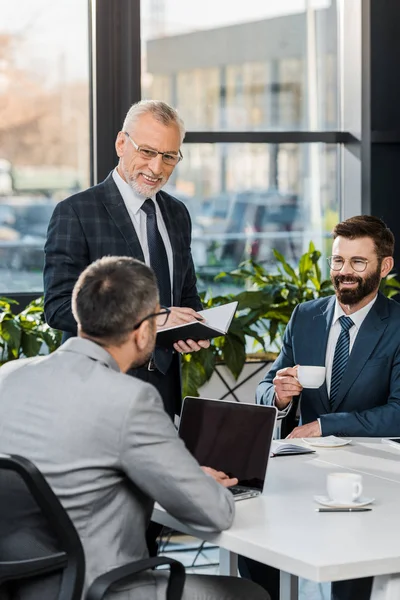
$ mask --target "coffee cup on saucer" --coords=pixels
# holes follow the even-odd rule
[[[350,504],[356,502],[360,499],[363,490],[362,481],[362,477],[360,474],[352,473],[342,473],[332,473],[327,476],[327,490],[330,500],[338,504]]]

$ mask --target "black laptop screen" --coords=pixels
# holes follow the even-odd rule
[[[190,452],[202,466],[207,466],[224,472],[239,479],[239,485],[253,487],[262,490],[269,456],[275,421],[276,409],[271,407],[190,397],[186,397],[183,405],[179,430],[179,434]]]

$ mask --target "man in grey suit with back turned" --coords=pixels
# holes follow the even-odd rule
[[[20,454],[33,461],[41,470],[73,520],[83,543],[86,560],[86,587],[97,576],[111,568],[148,556],[145,534],[155,500],[180,520],[216,531],[230,528],[234,515],[233,497],[226,487],[238,481],[206,467],[202,469],[186,449],[164,409],[159,393],[152,385],[125,374],[127,370],[145,363],[154,349],[157,319],[165,322],[170,311],[160,308],[156,281],[153,273],[145,264],[128,257],[105,257],[90,265],[80,276],[73,290],[73,311],[78,324],[78,336],[69,340],[51,355],[15,361],[0,368],[0,452]],[[184,596],[185,600],[245,600],[249,599],[267,600],[268,595],[255,584],[237,578],[187,575]],[[121,600],[157,600],[165,597],[167,577],[163,572],[152,570],[109,597]]]
[[[362,215],[350,218],[336,226],[333,233],[332,255],[329,260],[335,295],[298,305],[294,311],[285,332],[282,349],[279,356],[257,388],[257,401],[263,404],[274,404],[284,415],[299,394],[301,423],[288,437],[296,438],[334,435],[348,437],[380,437],[400,435],[400,305],[379,292],[380,281],[393,269],[394,237],[383,221],[373,216]],[[367,600],[370,596],[372,578],[332,583],[332,599],[337,600]],[[326,382],[318,389],[303,389],[297,378],[297,365],[326,366]],[[245,560],[254,574],[253,579],[268,586],[274,576],[269,569]]]
[[[183,157],[180,149],[185,133],[184,123],[175,110],[162,101],[146,100],[133,105],[129,110],[114,143],[119,164],[104,181],[59,203],[55,209],[49,225],[45,251],[44,282],[46,320],[51,326],[64,332],[64,340],[76,334],[76,323],[71,312],[71,296],[73,287],[81,272],[93,261],[106,255],[134,257],[151,266],[156,274],[160,295],[160,303],[172,309],[168,325],[177,325],[195,319],[202,308],[196,286],[196,278],[191,253],[191,223],[189,214],[184,204],[162,190],[177,165]],[[181,340],[168,351],[158,347],[149,363],[129,373],[151,383],[159,390],[167,412],[173,420],[175,414],[179,414],[181,401],[179,352],[194,352],[209,346],[208,341]]]

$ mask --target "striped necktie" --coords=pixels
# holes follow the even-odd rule
[[[330,393],[330,403],[333,407],[341,381],[348,362],[350,343],[350,336],[349,331],[354,324],[351,318],[346,316],[341,316],[339,319],[341,327],[341,331],[336,344],[333,360]]]

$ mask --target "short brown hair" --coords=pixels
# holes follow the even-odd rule
[[[355,239],[365,237],[370,237],[373,241],[377,255],[381,258],[393,256],[395,240],[392,231],[386,225],[383,220],[373,216],[365,215],[358,215],[350,218],[336,225],[332,234],[334,239],[339,236],[350,239]]]
[[[94,339],[101,345],[114,345],[118,346],[124,343],[137,322],[148,314],[153,313],[159,300],[157,284],[153,271],[142,262],[130,257],[106,256],[90,264],[81,274],[73,289],[72,300],[72,308],[73,314],[83,333],[87,336]]]

